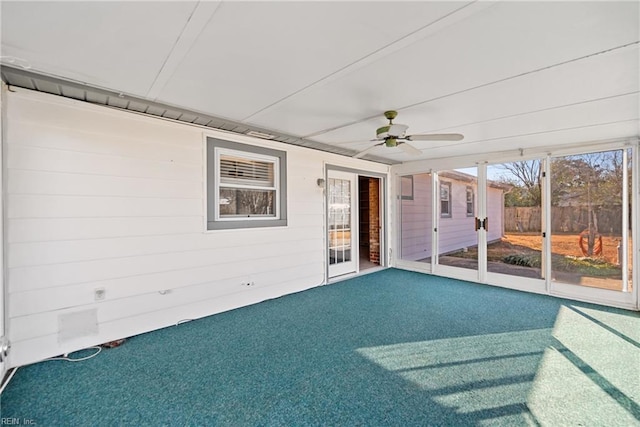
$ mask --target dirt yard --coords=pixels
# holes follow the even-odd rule
[[[542,237],[538,234],[512,234],[508,233],[502,241],[489,245],[489,252],[495,251],[496,254],[507,251],[503,256],[513,253],[519,249],[526,253],[532,250],[537,251],[541,251],[542,247]],[[553,234],[551,238],[552,246],[552,252],[559,255],[579,257],[583,257],[579,244],[579,236],[575,234]],[[620,237],[602,236],[602,254],[600,257],[609,263],[614,265],[617,263],[618,251],[617,247],[619,243]],[[629,254],[633,253],[630,249]]]
[[[556,234],[551,236],[552,250],[552,268],[554,280],[608,289],[621,290],[621,275],[618,263],[618,247],[620,236],[602,236],[602,251],[601,255],[589,258],[584,257],[580,247],[578,234]],[[489,271],[529,277],[540,277],[540,255],[542,248],[542,238],[539,233],[508,233],[499,241],[490,243],[487,248],[487,257],[489,264]],[[444,264],[455,265],[465,268],[477,268],[475,262],[465,267],[463,259],[477,260],[477,248],[468,248],[467,252],[460,251],[449,255],[446,260],[440,260]],[[519,256],[523,259],[536,260],[537,264],[533,265],[520,264],[516,265],[505,262],[505,257]],[[631,262],[632,247],[630,240],[629,261]]]

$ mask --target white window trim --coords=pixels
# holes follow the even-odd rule
[[[466,206],[465,205],[466,212],[466,216],[469,217],[475,217],[475,191],[473,187],[467,185],[465,194]],[[472,211],[471,213],[468,211],[469,203],[471,203]],[[467,198],[470,191],[471,195],[471,198],[470,202]]]
[[[275,221],[280,220],[280,175],[280,163],[278,157],[264,155],[225,148],[216,147],[215,152],[216,174],[214,182],[214,201],[215,205],[214,218],[215,221],[253,221],[257,220],[270,221]],[[232,216],[224,217],[220,216],[219,201],[220,187],[225,188],[252,189],[261,190],[275,190],[275,194],[274,198],[275,204],[275,216],[262,216],[258,215],[252,216]],[[254,160],[266,162],[274,164],[274,187],[264,187],[238,184],[236,185],[221,185],[221,179],[220,156],[227,155],[249,160]]]
[[[401,199],[404,200],[414,200],[414,179],[413,175],[407,175],[403,176],[400,176],[401,188],[400,190],[401,194]],[[410,181],[410,194],[405,194],[403,193],[404,187],[402,183],[405,179]]]
[[[451,182],[447,181],[440,181],[439,186],[439,197],[440,205],[439,203],[440,215],[441,218],[452,218],[452,206],[453,208],[452,199],[452,186]],[[445,213],[442,212],[442,202],[444,201],[442,198],[442,187],[444,186],[448,187],[448,208],[449,212]]]
[[[204,173],[206,178],[203,182],[205,209],[205,233],[238,230],[249,230],[259,228],[279,228],[288,226],[288,213],[287,152],[284,150],[252,144],[247,141],[239,141],[234,138],[226,139],[204,134]],[[218,167],[216,159],[216,149],[220,149],[240,153],[242,157],[278,159],[277,176],[277,183],[279,191],[277,195],[278,217],[257,216],[253,217],[233,217],[215,218],[218,207],[219,187],[215,185],[219,180],[217,171]]]

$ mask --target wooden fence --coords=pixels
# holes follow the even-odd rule
[[[505,232],[541,232],[541,217],[542,213],[540,207],[504,207],[504,220]],[[588,227],[588,209],[585,207],[551,207],[551,232],[578,233],[584,230]],[[593,208],[596,214],[598,229],[602,234],[621,234],[622,224],[622,206],[616,206],[608,207],[602,206],[597,206]]]

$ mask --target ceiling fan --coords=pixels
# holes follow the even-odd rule
[[[387,147],[397,147],[409,154],[416,155],[422,154],[422,152],[406,142],[411,141],[458,141],[464,139],[464,135],[455,133],[443,134],[425,134],[405,135],[409,126],[402,124],[394,124],[393,121],[397,115],[397,111],[392,110],[384,112],[384,116],[390,121],[388,125],[378,128],[376,132],[376,139],[371,141],[382,141],[360,152],[352,157],[359,158],[365,155],[377,147],[383,145]]]

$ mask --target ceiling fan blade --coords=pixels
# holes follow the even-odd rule
[[[375,144],[364,150],[359,152],[352,157],[354,158],[360,158],[372,151],[377,147],[384,144],[384,142],[376,144]]]
[[[464,137],[462,134],[452,133],[450,134],[422,134],[412,135],[406,136],[406,140],[413,141],[461,141]]]
[[[424,153],[418,149],[407,143],[398,143],[398,148],[402,149],[405,153],[416,156],[418,155],[422,155]]]

